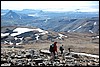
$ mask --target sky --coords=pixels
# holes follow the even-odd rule
[[[5,9],[16,10],[31,9],[41,9],[45,11],[74,11],[89,12],[99,12],[99,1],[1,1],[1,9]]]

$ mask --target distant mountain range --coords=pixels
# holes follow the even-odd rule
[[[94,13],[78,12],[70,12],[58,13],[46,12],[39,10],[36,11],[36,10],[31,11],[33,10],[28,11],[30,10],[22,10],[24,11],[22,14],[22,11],[16,11],[14,12],[11,10],[7,12],[1,11],[1,26],[30,26],[28,27],[32,26],[40,28],[46,30],[50,30],[58,32],[73,32],[88,33],[99,33],[99,20],[98,13]],[[5,14],[2,14],[3,13]]]

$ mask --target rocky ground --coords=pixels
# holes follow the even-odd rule
[[[27,44],[26,42],[15,46],[12,46],[12,44],[7,44],[6,45],[5,40],[10,40],[8,37],[8,39],[4,37],[4,39],[2,39],[1,46],[1,66],[99,66],[99,57],[88,56],[81,54],[76,54],[79,53],[83,53],[95,55],[99,56],[99,35],[95,34],[91,34],[75,33],[67,33],[63,32],[60,34],[63,34],[68,37],[65,37],[55,38],[57,35],[57,33],[50,32],[49,35],[45,36],[47,35],[42,36],[41,38],[41,35],[39,40],[35,40],[33,39],[31,40],[26,37],[25,40],[26,38]],[[46,52],[42,52],[39,50],[48,50],[50,45],[53,43],[55,42],[53,41],[57,41],[58,43],[57,42],[58,55],[57,55],[55,60],[51,62],[50,58],[50,53]],[[62,57],[59,52],[60,52],[59,49],[60,45],[63,45],[64,47],[64,56]],[[69,55],[68,51],[68,48],[71,48],[71,52]],[[52,38],[51,40],[47,40],[48,36],[50,37],[48,38]],[[29,34],[28,32],[27,36]],[[31,37],[30,35],[29,37]],[[13,45],[15,45],[14,43]]]
[[[7,47],[2,47],[1,50],[1,66],[99,66],[99,57],[94,57],[82,55],[76,54],[72,52],[70,54],[68,51],[64,51],[64,54],[63,57],[60,53],[59,51],[55,58],[55,60],[51,61],[51,59],[50,52],[49,52],[46,50],[38,50],[30,48],[29,50],[29,48],[25,49],[25,48],[20,46],[14,47],[10,46],[9,48]]]

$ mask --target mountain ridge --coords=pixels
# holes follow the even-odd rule
[[[15,12],[14,12],[10,10],[10,11],[3,16],[1,16],[1,25],[4,26],[10,26],[8,25],[13,26],[15,25],[20,26],[24,26],[22,25],[29,26],[33,26],[38,27],[45,30],[50,30],[58,32],[79,32],[86,33],[84,32],[89,33],[98,33],[99,31],[99,19],[98,17],[84,18],[77,18],[75,19],[76,18],[70,19],[71,18],[66,18],[67,16],[66,14],[66,17],[65,17],[59,13],[52,13],[54,14],[50,13],[51,14],[43,12],[43,14],[41,17],[40,13],[42,12],[36,14],[40,15],[39,17],[28,16],[27,14],[25,15],[21,15],[20,13],[20,15]],[[13,19],[11,19],[11,17],[12,15]],[[6,19],[8,18],[10,18],[10,19]],[[15,19],[14,17],[15,15]],[[48,16],[45,16],[46,15]],[[5,17],[6,15],[6,18]],[[53,17],[54,16],[56,17]]]

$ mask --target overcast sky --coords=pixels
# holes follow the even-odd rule
[[[6,9],[15,10],[30,9],[41,9],[49,11],[74,11],[78,9],[80,10],[78,11],[87,12],[99,12],[99,1],[1,1],[1,9]]]

